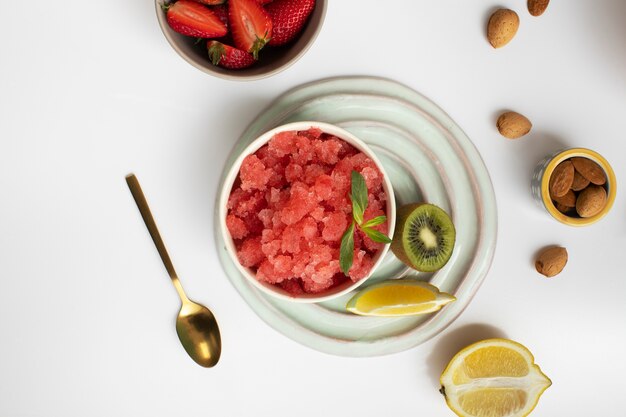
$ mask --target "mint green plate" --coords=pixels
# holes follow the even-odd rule
[[[264,132],[286,123],[305,120],[326,122],[343,127],[367,143],[382,162],[393,186],[398,205],[419,201],[436,204],[451,214],[457,231],[457,240],[452,258],[443,269],[433,274],[418,273],[406,267],[389,252],[381,265],[360,289],[388,278],[410,277],[429,282],[444,291],[455,295],[457,300],[438,312],[415,317],[383,318],[355,316],[347,312],[344,307],[352,294],[318,304],[300,304],[276,299],[257,290],[240,274],[226,252],[217,217],[214,223],[219,256],[226,275],[247,303],[266,323],[289,338],[317,350],[335,355],[361,357],[389,354],[408,349],[426,341],[439,333],[455,320],[468,305],[488,272],[495,251],[497,224],[497,215],[494,191],[486,168],[476,148],[456,123],[439,107],[416,91],[390,80],[370,77],[343,77],[322,80],[300,86],[279,97],[250,124],[237,143],[226,164],[225,173],[245,147]],[[224,174],[221,179],[220,190],[224,181]]]

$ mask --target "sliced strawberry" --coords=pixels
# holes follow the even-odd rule
[[[261,5],[257,4],[257,0],[229,0],[228,4],[229,8],[229,24],[236,47],[245,51],[252,53],[255,59],[258,59],[258,53],[265,45],[272,36],[272,21]]]
[[[226,2],[226,0],[193,0],[195,1],[203,4],[212,6],[214,5],[218,5],[222,4]]]
[[[228,45],[226,45],[218,41],[211,40],[207,42],[207,46],[210,59],[214,65],[218,65],[230,69],[241,69],[249,67],[256,62],[252,55],[242,50],[234,48]]]
[[[275,0],[265,7],[273,22],[273,32],[272,37],[269,42],[269,45],[276,46],[283,45],[293,40],[301,31],[308,19],[315,6],[315,0]]]
[[[227,33],[227,28],[211,10],[201,4],[191,0],[180,0],[170,5],[167,10],[167,19],[168,23],[173,30],[184,35],[203,38],[209,38],[225,36]]]
[[[225,4],[221,4],[221,5],[214,6],[210,8],[220,20],[225,25],[228,27],[228,9],[226,5]]]

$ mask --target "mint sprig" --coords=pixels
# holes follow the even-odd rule
[[[356,223],[352,222],[343,235],[341,240],[340,253],[340,267],[342,271],[346,276],[353,263],[354,247],[354,232],[355,224]]]
[[[351,176],[351,194],[350,196],[352,201],[353,215],[354,221],[360,225],[363,221],[363,216],[368,204],[368,195],[366,183],[364,178],[358,171],[352,171]]]
[[[373,229],[367,227],[361,226],[360,228],[369,238],[375,242],[382,243],[391,243],[391,239],[384,234],[374,229]]]
[[[353,219],[352,221],[342,236],[340,250],[340,267],[342,272],[347,275],[353,263],[354,253],[354,235],[356,226],[369,237],[372,241],[386,244],[391,243],[391,239],[384,234],[372,228],[385,222],[386,216],[378,216],[363,223],[364,215],[368,205],[368,192],[366,183],[364,177],[358,172],[353,170],[351,174],[351,192],[350,196],[352,204],[352,209]]]
[[[363,224],[362,226],[363,228],[368,227],[370,227],[382,224],[383,223],[386,221],[386,216],[382,215],[384,216],[379,216],[371,219]]]

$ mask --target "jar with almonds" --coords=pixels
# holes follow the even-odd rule
[[[594,223],[606,215],[612,206],[616,193],[616,184],[615,175],[607,160],[597,153],[588,149],[580,148],[573,148],[548,156],[536,166],[532,181],[532,191],[536,201],[546,209],[551,216],[562,223],[574,226],[582,226]]]

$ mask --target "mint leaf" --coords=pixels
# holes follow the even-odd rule
[[[340,267],[342,272],[347,275],[353,263],[354,251],[354,236],[355,224],[373,241],[380,243],[391,243],[391,239],[380,232],[370,227],[384,223],[387,219],[384,215],[373,218],[363,224],[364,214],[368,205],[368,192],[366,183],[364,177],[358,172],[354,170],[351,173],[351,192],[350,197],[352,204],[353,220],[348,228],[344,233],[341,239],[340,252]]]
[[[392,241],[391,239],[382,233],[374,229],[373,229],[364,226],[360,228],[372,241],[379,243],[391,243]]]
[[[371,219],[366,222],[361,226],[364,227],[370,227],[374,226],[379,225],[385,222],[387,218],[385,217],[387,216],[383,215]]]
[[[340,267],[342,272],[347,275],[353,263],[354,249],[354,229],[355,225],[353,221],[343,235],[341,239],[340,252]]]
[[[360,225],[363,221],[363,216],[368,204],[368,191],[364,177],[358,172],[353,170],[351,174],[351,196],[353,211],[353,219]]]

